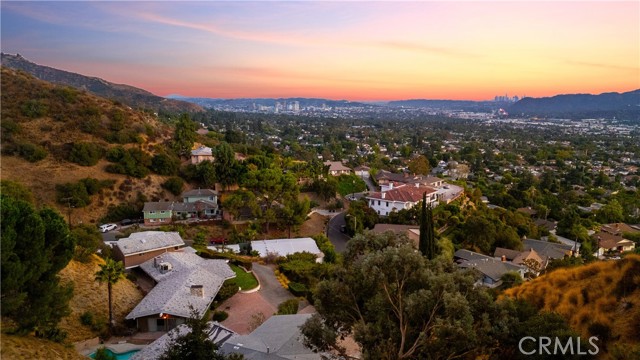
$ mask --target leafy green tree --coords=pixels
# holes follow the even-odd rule
[[[190,318],[186,320],[186,331],[180,332],[174,331],[170,333],[171,340],[164,353],[160,356],[159,360],[181,360],[185,359],[196,360],[239,360],[244,359],[242,355],[235,354],[225,355],[218,351],[218,347],[210,338],[210,327],[212,323],[208,323],[206,317],[202,317],[192,307]]]
[[[421,155],[409,161],[408,166],[410,172],[414,174],[428,175],[430,170],[429,163],[428,159],[423,155]]]
[[[495,330],[485,324],[499,320],[499,309],[485,289],[473,286],[475,279],[471,273],[456,270],[454,265],[447,261],[430,261],[414,250],[408,239],[402,236],[368,234],[356,236],[349,242],[344,261],[344,266],[334,268],[332,278],[320,282],[316,287],[314,304],[319,312],[302,327],[305,343],[318,351],[334,351],[344,355],[344,349],[340,347],[337,339],[351,334],[361,347],[364,359],[435,359],[460,357],[472,354],[484,354],[492,343]]]
[[[282,170],[278,168],[269,168],[251,171],[247,174],[247,178],[245,185],[254,192],[258,206],[258,216],[266,225],[266,232],[269,232],[269,224],[276,220],[276,212],[275,208],[276,204],[281,204],[288,200],[297,198],[299,192],[299,188],[293,175],[289,173],[283,174]]]
[[[69,314],[68,302],[73,291],[71,286],[61,286],[58,274],[72,258],[75,246],[74,239],[70,235],[65,219],[54,211],[47,208],[36,212],[30,203],[1,194],[0,203],[2,211],[1,234],[1,271],[2,275],[1,292],[1,309],[2,315],[14,320],[21,332],[36,330],[38,335],[45,336],[60,334],[57,325],[61,318]]]
[[[115,325],[113,317],[112,294],[112,286],[125,277],[124,269],[124,265],[121,261],[117,261],[110,259],[106,259],[105,263],[100,265],[100,270],[95,273],[95,280],[101,283],[107,283],[108,294],[109,316],[109,326],[112,331]]]
[[[625,220],[624,214],[624,210],[618,201],[614,199],[600,209],[596,213],[596,219],[601,223],[612,223],[621,222]]]
[[[229,144],[225,142],[223,142],[216,147],[215,146],[214,153],[215,159],[214,164],[215,172],[218,180],[223,186],[225,190],[231,185],[237,182],[236,174],[237,162],[235,159],[235,153]]]
[[[188,114],[181,114],[176,124],[173,142],[173,149],[181,156],[188,157],[196,139],[196,129],[197,131],[196,123],[191,120]]]
[[[181,178],[177,177],[172,177],[168,179],[161,185],[161,186],[166,189],[174,195],[176,195],[176,196],[181,194],[184,187],[184,182]]]
[[[237,220],[240,214],[240,210],[245,207],[251,208],[252,210],[257,208],[257,204],[255,199],[255,195],[251,192],[242,190],[239,190],[234,192],[224,200],[222,204],[222,208],[227,212],[232,215],[235,220]]]
[[[74,239],[76,244],[74,259],[81,262],[87,262],[91,259],[91,255],[96,253],[97,250],[103,243],[102,237],[95,226],[85,224],[81,224],[71,229],[71,235]]]
[[[284,204],[284,206],[280,210],[280,219],[283,225],[287,226],[288,232],[288,237],[291,238],[291,230],[303,224],[306,219],[309,212],[310,206],[310,201],[308,197],[304,197],[304,199],[300,200],[293,198],[287,199]]]
[[[94,359],[97,360],[117,360],[116,356],[110,353],[108,349],[107,350],[104,346],[97,349],[95,355]]]
[[[165,153],[161,153],[154,156],[151,161],[151,169],[156,173],[160,175],[167,175],[169,176],[177,174],[180,164],[179,159]]]

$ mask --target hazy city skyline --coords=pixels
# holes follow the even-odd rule
[[[197,97],[227,98],[250,97],[314,97],[355,100],[389,100],[413,98],[491,100],[497,95],[550,96],[561,93],[596,93],[633,90],[640,87],[640,5],[637,1],[621,2],[483,2],[315,2],[23,2],[1,1],[2,52],[19,54],[36,63],[142,88],[162,96],[173,94]]]

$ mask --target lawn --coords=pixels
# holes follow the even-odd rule
[[[239,287],[243,290],[249,290],[254,288],[258,286],[258,282],[254,275],[235,265],[230,264],[231,268],[236,274],[235,280]]]

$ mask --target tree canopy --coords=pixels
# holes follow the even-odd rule
[[[68,302],[72,295],[72,286],[61,286],[58,274],[68,263],[74,254],[75,244],[64,219],[59,213],[47,208],[37,211],[27,202],[2,195],[1,200],[2,215],[1,234],[2,250],[1,254],[2,290],[2,315],[14,320],[21,331],[27,332],[36,329],[37,333],[43,335],[58,333],[57,324],[61,318],[69,313]]]

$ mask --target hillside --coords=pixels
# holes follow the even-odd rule
[[[556,312],[567,319],[570,326],[583,336],[597,336],[608,339],[609,345],[626,346],[632,344],[640,352],[640,290],[640,255],[630,255],[619,261],[598,262],[575,268],[561,268],[516,287],[506,290],[504,295],[527,300],[540,309]]]
[[[40,360],[44,359],[57,360],[86,360],[86,357],[77,352],[74,347],[61,344],[50,341],[29,336],[20,336],[4,334],[0,337],[0,358],[8,360]]]
[[[172,99],[168,99],[155,95],[145,90],[137,88],[132,86],[120,84],[115,84],[96,77],[91,77],[46,66],[36,64],[27,60],[18,54],[14,55],[1,53],[1,58],[2,66],[24,71],[42,80],[56,84],[70,86],[80,90],[85,90],[98,96],[119,101],[132,107],[138,109],[151,109],[157,112],[160,110],[170,112],[199,112],[204,110],[199,106],[185,101]]]
[[[622,93],[605,93],[597,95],[587,94],[573,94],[559,95],[551,97],[537,98],[524,98],[512,105],[507,109],[510,114],[517,115],[523,114],[531,116],[581,118],[615,117],[622,120],[640,121],[640,89],[638,90]]]
[[[167,178],[152,174],[142,179],[106,172],[105,168],[109,163],[103,158],[92,165],[84,166],[70,161],[70,155],[75,145],[84,144],[103,153],[109,149],[119,146],[139,149],[151,156],[158,151],[156,145],[166,143],[171,137],[172,131],[170,127],[159,122],[153,115],[133,110],[124,105],[67,87],[57,86],[37,79],[25,73],[3,67],[1,74],[1,91],[2,161],[0,165],[0,178],[19,182],[31,189],[39,203],[55,207],[63,214],[67,214],[67,208],[56,202],[55,185],[74,182],[87,177],[114,181],[112,185],[93,197],[90,205],[72,211],[73,223],[94,222],[106,214],[107,206],[133,200],[140,193],[149,199],[170,197],[159,185]]]
[[[102,259],[94,255],[92,261],[85,264],[73,260],[59,273],[63,283],[69,281],[74,284],[74,294],[69,304],[73,312],[61,321],[60,328],[68,333],[67,341],[75,342],[89,339],[100,335],[81,323],[80,316],[86,312],[90,312],[95,319],[102,319],[107,325],[108,313],[108,294],[106,284],[101,284],[95,281],[94,274],[100,269],[99,265],[105,263]],[[118,324],[124,323],[124,317],[143,299],[143,294],[134,283],[127,279],[123,279],[113,286],[113,300],[114,318]]]

